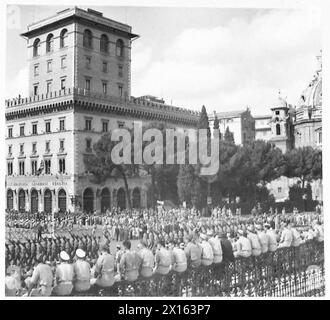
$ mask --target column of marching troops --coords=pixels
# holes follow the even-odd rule
[[[102,288],[112,288],[116,282],[123,280],[134,281],[140,278],[147,279],[156,275],[166,275],[173,272],[180,273],[184,272],[189,268],[218,264],[224,261],[232,261],[237,257],[244,257],[257,256],[267,252],[275,251],[279,248],[292,246],[297,247],[305,241],[323,241],[323,218],[319,215],[312,216],[311,224],[304,227],[304,231],[299,231],[295,225],[298,219],[288,219],[284,215],[281,219],[277,216],[269,216],[264,219],[254,218],[247,220],[243,223],[234,222],[227,228],[218,225],[219,219],[204,220],[199,218],[188,227],[190,220],[178,219],[173,229],[182,228],[176,237],[170,232],[145,232],[136,249],[133,250],[131,242],[127,239],[123,241],[122,247],[118,246],[115,253],[110,251],[110,243],[113,239],[106,230],[107,221],[101,238],[93,234],[86,234],[80,235],[72,233],[68,236],[56,236],[49,238],[18,240],[9,240],[6,244],[6,295],[46,296],[55,295],[63,296],[79,294],[88,291],[91,287]]]

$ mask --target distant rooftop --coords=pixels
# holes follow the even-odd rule
[[[245,109],[241,110],[228,111],[220,112],[216,112],[215,114],[217,115],[218,119],[228,118],[237,117],[241,116],[241,115],[247,111],[248,111],[248,109]],[[213,113],[209,115],[209,118],[213,119],[214,115],[214,113]]]
[[[110,29],[113,31],[117,31],[130,38],[135,38],[139,36],[131,33],[132,28],[128,25],[105,17],[103,17],[103,13],[92,9],[85,10],[77,7],[69,8],[57,12],[56,14],[28,25],[28,31],[20,34],[25,37],[29,37],[39,33],[42,29],[49,28],[61,22],[70,21],[74,19],[86,22],[92,23],[95,25]]]

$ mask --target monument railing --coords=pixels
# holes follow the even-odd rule
[[[232,262],[226,262],[208,267],[190,268],[185,272],[181,274],[173,272],[165,276],[154,276],[148,279],[139,279],[133,282],[124,281],[116,282],[112,288],[106,289],[93,288],[89,291],[79,295],[90,296],[132,296],[145,297],[168,296],[193,297],[203,296],[222,297],[280,297],[313,296],[323,296],[325,292],[324,267],[324,251],[323,242],[309,241],[297,247],[281,248],[274,252],[263,254],[257,257],[237,258]]]

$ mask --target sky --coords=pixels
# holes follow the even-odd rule
[[[189,8],[171,7],[167,8],[151,7],[127,7],[93,6],[93,9],[103,12],[103,16],[129,24],[140,37],[132,43],[132,96],[140,96],[149,94],[165,99],[166,103],[199,111],[204,104],[208,112],[238,110],[249,107],[254,115],[270,114],[270,108],[276,105],[279,90],[288,103],[296,105],[302,92],[312,78],[317,67],[316,57],[321,51],[321,13],[315,9],[301,10],[293,9]],[[6,99],[18,96],[27,96],[27,58],[26,41],[18,35],[26,29],[28,24],[52,15],[69,6],[23,6],[9,5],[7,9],[6,84]],[[80,6],[86,10],[88,6]]]

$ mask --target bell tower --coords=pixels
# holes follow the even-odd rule
[[[274,105],[271,109],[272,113],[272,117],[270,122],[271,128],[271,137],[270,142],[274,144],[277,147],[281,149],[284,154],[287,151],[292,149],[293,142],[292,129],[292,120],[289,111],[289,107],[285,99],[281,98],[281,93],[279,92],[278,98]]]

